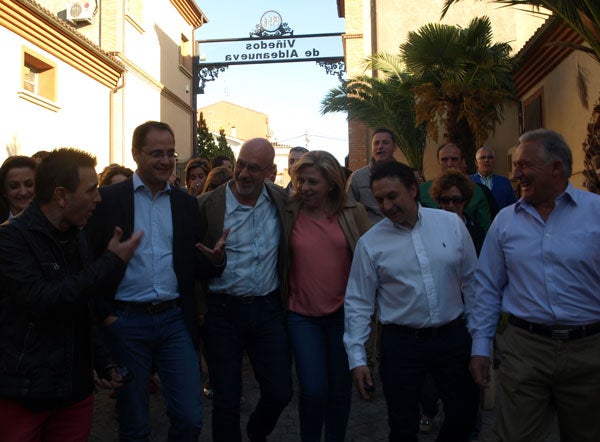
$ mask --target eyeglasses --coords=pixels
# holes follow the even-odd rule
[[[448,204],[452,202],[454,204],[458,204],[464,202],[464,198],[462,197],[454,196],[456,197],[440,197],[438,201],[439,201],[440,204]]]
[[[160,159],[164,157],[166,157],[169,159],[173,159],[178,157],[178,153],[173,150],[170,150],[166,152],[158,150],[147,152],[143,150],[140,151],[154,159]]]
[[[261,167],[255,164],[248,164],[243,161],[239,160],[237,160],[235,166],[236,171],[240,171],[246,168],[249,173],[254,174],[258,174],[262,172],[271,167],[272,167],[272,165],[268,165],[264,167],[261,168]]]
[[[494,156],[490,155],[482,155],[478,157],[478,160],[493,160],[494,158]]]

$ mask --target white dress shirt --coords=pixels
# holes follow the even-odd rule
[[[418,219],[412,230],[395,224],[386,218],[370,229],[357,243],[345,297],[345,325],[344,342],[349,359],[350,368],[367,364],[364,346],[369,334],[369,324],[377,292],[379,320],[382,324],[395,324],[416,328],[439,327],[453,320],[469,310],[474,294],[474,271],[477,259],[473,243],[463,222],[453,213],[419,206]]]

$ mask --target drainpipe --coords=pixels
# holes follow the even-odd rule
[[[110,148],[109,162],[112,163],[116,162],[120,164],[124,164],[123,152],[124,154],[123,146],[121,146],[121,154],[119,160],[115,159],[115,145],[114,147],[115,142],[114,138],[115,134],[115,130],[113,122],[114,120],[114,110],[115,106],[114,102],[116,93],[125,87],[126,81],[125,73],[124,71],[119,80],[119,84],[115,88],[111,89],[110,93],[109,108],[109,130]],[[122,139],[124,123],[124,114],[121,110],[121,121],[120,125],[121,131],[121,139]]]

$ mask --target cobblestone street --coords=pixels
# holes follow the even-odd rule
[[[388,435],[387,413],[381,385],[376,377],[377,393],[375,399],[369,402],[362,400],[353,388],[352,408],[348,428],[346,440],[350,442],[366,442],[387,441]],[[97,393],[91,441],[106,442],[116,441],[117,426],[114,408],[115,401],[109,398],[109,391],[102,390]],[[291,404],[286,408],[268,441],[292,442],[300,440],[297,410],[297,382],[294,397]],[[168,421],[162,399],[161,390],[150,396],[150,403],[151,441],[167,441]],[[246,360],[244,371],[244,394],[247,400],[241,411],[242,430],[244,428],[250,414],[254,408],[259,396],[259,390],[249,365]],[[493,427],[496,417],[495,410],[482,412],[482,431],[478,440],[482,442],[496,442],[497,438],[494,434]],[[204,425],[200,441],[205,442],[211,441],[211,401],[204,399]],[[436,440],[437,430],[430,434],[420,434],[420,442],[432,442]],[[555,430],[552,437],[546,442],[558,442],[559,439]],[[435,429],[439,429],[439,415],[435,422]]]

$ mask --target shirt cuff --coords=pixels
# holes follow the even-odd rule
[[[481,337],[479,338],[473,338],[472,343],[472,347],[471,356],[480,356],[491,357],[491,338]]]
[[[366,357],[366,353],[363,351],[355,351],[350,354],[349,355],[349,369],[351,370],[359,366],[363,366],[367,365]]]

